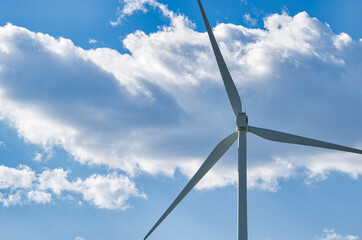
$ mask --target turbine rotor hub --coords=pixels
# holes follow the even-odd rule
[[[236,119],[237,129],[239,131],[248,131],[248,118],[245,112],[243,113],[239,113]]]

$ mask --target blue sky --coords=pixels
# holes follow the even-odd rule
[[[224,89],[196,1],[167,1],[145,0],[107,1],[94,0],[88,1],[0,1],[0,225],[1,239],[52,239],[57,240],[142,239],[219,141],[235,130],[235,120]],[[283,131],[362,149],[362,86],[361,81],[362,61],[361,2],[356,0],[343,1],[270,1],[228,0],[224,1],[202,1],[209,20],[239,92],[251,125]],[[362,180],[362,157],[357,155],[270,142],[248,134],[248,214],[249,240],[315,239],[320,240],[354,240],[362,238]],[[155,239],[236,239],[236,207],[237,149],[235,144],[149,238]]]

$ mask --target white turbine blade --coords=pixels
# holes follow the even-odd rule
[[[276,131],[272,130],[249,126],[248,127],[248,131],[263,138],[274,141],[303,145],[311,146],[315,147],[324,148],[342,151],[355,153],[362,154],[362,150],[352,148],[335,144],[330,143],[312,139],[295,135],[290,134]]]
[[[147,234],[144,239],[145,240],[158,226],[168,215],[180,202],[192,189],[201,179],[216,163],[231,146],[234,143],[238,136],[238,132],[234,132],[219,143],[210,154],[195,174],[188,183],[177,197],[172,203],[169,207],[152,228]]]
[[[207,18],[200,0],[198,0],[198,2],[203,18],[208,34],[211,43],[217,62],[227,93],[228,97],[233,109],[235,116],[242,112],[242,109],[240,97],[231,76],[226,65],[219,48],[214,36],[211,28]]]

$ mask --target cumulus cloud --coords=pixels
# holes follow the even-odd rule
[[[119,0],[119,3],[123,6],[117,8],[117,14],[118,16],[116,21],[112,21],[110,22],[112,26],[116,26],[122,24],[122,20],[127,16],[133,15],[136,12],[141,11],[145,14],[148,10],[147,7],[152,7],[152,8],[160,10],[163,16],[170,18],[174,18],[175,14],[167,8],[167,5],[162,4],[155,0]]]
[[[32,190],[27,193],[27,198],[31,201],[33,201],[39,203],[46,204],[44,203],[49,203],[51,200],[51,194],[46,192],[35,190],[36,191]]]
[[[304,182],[307,184],[312,184],[316,182],[326,180],[329,174],[333,172],[337,172],[345,174],[353,179],[358,179],[362,174],[362,164],[361,157],[356,154],[331,151],[331,152],[302,155],[295,156],[295,155],[274,158],[274,160],[268,163],[257,166],[251,167],[248,170],[248,180],[249,182],[248,187],[262,189],[270,191],[277,191],[280,187],[279,180],[286,180],[293,177],[304,177]]]
[[[15,194],[9,194],[6,196],[3,195],[3,193],[0,193],[0,203],[4,204],[2,205],[7,207],[9,206],[20,205],[22,204],[21,198],[21,194],[18,190]]]
[[[345,46],[351,43],[352,42],[352,38],[347,34],[346,33],[342,33],[336,36],[335,37],[333,42],[335,46],[337,49],[341,49]]]
[[[83,49],[74,45],[71,40],[32,32],[27,29],[8,24],[0,28],[0,118],[10,126],[17,130],[19,136],[27,142],[41,146],[45,152],[60,146],[82,164],[102,165],[123,171],[131,177],[146,173],[154,175],[161,174],[172,176],[177,169],[186,176],[191,176],[220,139],[233,131],[234,122],[206,32],[197,32],[193,23],[185,16],[174,13],[158,2],[150,1],[126,1],[120,16],[144,9],[146,5],[157,7],[170,18],[170,24],[159,28],[157,32],[147,34],[140,30],[126,36],[122,43],[129,53],[122,54],[110,48]],[[269,124],[298,131],[304,127],[317,134],[322,134],[321,125],[350,144],[361,141],[358,135],[362,114],[356,102],[361,102],[362,90],[358,80],[361,73],[361,44],[351,39],[346,33],[335,34],[329,26],[310,16],[305,11],[294,16],[275,14],[264,19],[265,29],[254,29],[232,24],[219,23],[213,30],[244,102],[253,107],[249,112],[249,122]],[[279,188],[278,180],[291,178],[302,168],[321,176],[327,176],[327,172],[341,169],[350,174],[345,168],[335,165],[316,166],[310,163],[301,166],[290,159],[291,153],[283,148],[267,152],[267,146],[249,166],[249,187],[275,191]],[[219,187],[235,183],[236,164],[228,159],[235,159],[235,154],[228,156],[199,183],[198,188]],[[49,179],[38,190],[51,190],[55,195],[76,185],[66,179],[67,173],[44,172],[39,178]],[[84,198],[96,205],[118,206],[123,204],[123,199],[116,200],[108,205],[95,196],[84,180],[78,187],[83,189]],[[103,178],[96,176],[90,180],[95,185],[102,185]],[[353,130],[346,128],[336,128],[336,122],[342,123],[353,126]],[[116,177],[109,175],[106,181],[117,182]],[[57,186],[54,177],[60,177],[61,186]],[[324,132],[325,137],[333,136]]]
[[[272,161],[265,164],[255,166],[248,168],[248,188],[254,189],[258,189],[275,192],[280,188],[279,181],[282,180],[286,180],[290,178],[295,175],[297,169],[295,164],[286,160],[281,159],[277,158]]]
[[[21,165],[17,168],[11,168],[1,165],[0,166],[0,189],[9,188],[9,187],[14,189],[21,188],[30,188],[32,185],[35,178],[35,173],[27,166]]]
[[[139,194],[136,188],[134,183],[127,177],[115,174],[108,174],[107,176],[93,175],[84,181],[78,182],[76,184],[83,196],[84,200],[88,201],[100,208],[113,209],[125,209],[129,207],[129,206],[126,202],[130,196],[139,196],[146,197],[142,194]]]
[[[43,204],[51,202],[53,196],[61,197],[62,193],[75,194],[80,194],[84,200],[99,208],[108,209],[125,209],[129,207],[127,200],[132,197],[146,197],[136,187],[134,182],[127,177],[116,173],[112,173],[105,175],[94,174],[89,177],[84,179],[78,178],[72,181],[68,181],[69,172],[59,168],[51,170],[49,169],[37,174],[33,170],[26,166],[20,166],[17,168],[12,168],[4,166],[0,166],[0,188],[3,192],[0,195],[0,202],[5,206],[17,205],[32,202]]]
[[[255,26],[257,23],[257,19],[255,19],[250,16],[250,14],[244,14],[243,18],[247,24],[252,25],[250,26]]]
[[[353,179],[358,179],[359,176],[362,175],[362,164],[360,155],[348,153],[333,152],[331,153],[323,153],[314,155],[310,155],[294,157],[290,157],[295,163],[302,164],[306,168],[308,172],[308,176],[307,183],[310,183],[310,181],[325,180],[331,172],[335,171],[349,175]]]
[[[358,240],[359,238],[358,236],[350,235],[343,235],[336,233],[334,229],[324,229],[323,232],[323,234],[319,237],[316,239],[325,240]]]

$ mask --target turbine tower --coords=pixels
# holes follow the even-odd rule
[[[248,125],[248,118],[245,112],[242,112],[242,107],[240,97],[230,74],[221,53],[207,18],[200,0],[198,2],[201,12],[208,34],[227,94],[236,118],[237,131],[231,134],[221,141],[213,150],[195,174],[176,198],[156,223],[147,234],[143,240],[147,239],[150,235],[169,214],[203,177],[216,163],[238,138],[238,187],[237,230],[237,240],[248,240],[247,223],[247,177],[246,170],[246,133],[249,132],[268,140],[287,143],[310,146],[362,154],[362,150],[352,148],[299,136],[272,130],[252,126]]]

